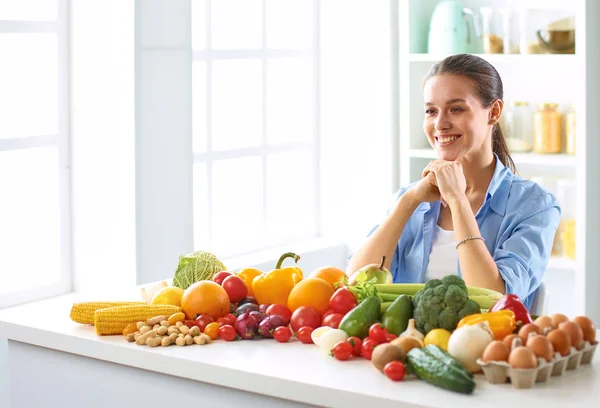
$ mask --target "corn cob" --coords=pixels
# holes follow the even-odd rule
[[[145,304],[145,302],[119,301],[111,301],[109,302],[88,302],[74,303],[71,309],[70,317],[74,322],[92,325],[94,324],[94,313],[98,310],[105,308],[118,306],[131,305],[136,305]]]
[[[109,335],[122,334],[124,329],[128,324],[141,321],[146,321],[147,319],[161,315],[170,316],[181,311],[180,307],[171,305],[163,305],[155,304],[151,305],[145,304],[138,304],[134,305],[128,305],[111,307],[97,310],[94,315],[94,322],[96,333],[100,335]]]

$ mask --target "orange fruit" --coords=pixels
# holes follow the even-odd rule
[[[254,297],[254,294],[252,286],[252,282],[255,277],[263,273],[263,272],[257,269],[253,268],[245,268],[240,270],[236,275],[241,278],[244,282],[248,290],[247,296],[251,296]]]
[[[316,269],[310,273],[309,277],[321,278],[322,279],[329,283],[334,290],[337,288],[333,285],[338,282],[343,278],[347,276],[345,272],[337,267],[328,266],[326,267],[321,267]]]
[[[207,314],[215,320],[227,314],[230,310],[230,300],[224,288],[212,281],[205,280],[194,283],[185,290],[181,299],[181,309],[185,314],[187,319],[194,320],[199,314]]]
[[[302,306],[306,306],[312,308],[322,316],[329,308],[329,301],[334,292],[332,286],[326,281],[320,278],[312,277],[308,277],[295,285],[292,289],[288,297],[287,305],[291,312]]]

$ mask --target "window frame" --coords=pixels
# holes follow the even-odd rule
[[[265,234],[259,238],[266,244],[258,248],[251,250],[250,253],[296,242],[303,242],[322,237],[321,212],[321,193],[322,185],[319,172],[321,158],[320,139],[320,14],[320,0],[312,0],[314,29],[312,30],[311,49],[306,50],[288,49],[268,49],[266,36],[267,22],[266,14],[267,0],[262,0],[262,37],[260,49],[212,49],[211,44],[211,0],[205,0],[205,23],[206,48],[201,50],[192,49],[192,64],[203,61],[206,65],[206,113],[207,121],[205,125],[206,137],[205,152],[194,152],[192,166],[199,164],[206,164],[206,176],[205,181],[207,193],[208,245],[213,246],[213,173],[213,163],[220,160],[253,157],[260,157],[262,162],[263,208],[262,207],[261,222],[266,233],[267,221],[267,158],[274,153],[303,150],[309,151],[314,163],[313,189],[314,197],[314,220],[311,234],[300,235],[283,242],[270,242]],[[262,68],[262,139],[261,146],[213,151],[211,128],[212,62],[228,59],[249,60],[260,60]],[[293,142],[271,145],[267,145],[267,64],[269,60],[288,57],[308,58],[311,62],[313,77],[313,135],[308,142]],[[233,253],[226,253],[227,257],[245,256],[248,252]],[[194,236],[194,248],[199,245]],[[192,5],[191,12],[195,12]]]
[[[59,281],[50,285],[29,288],[2,294],[0,298],[0,309],[67,293],[72,290],[71,240],[70,166],[69,97],[69,73],[68,0],[57,0],[57,19],[53,21],[0,20],[0,33],[56,33],[57,37],[58,63],[58,75],[57,79],[58,93],[58,133],[54,134],[0,139],[0,151],[8,151],[44,147],[58,147],[60,218],[60,247],[61,273]]]

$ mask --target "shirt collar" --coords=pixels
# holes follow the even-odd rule
[[[504,216],[506,211],[507,201],[508,196],[512,182],[512,178],[507,176],[513,173],[509,168],[504,165],[499,158],[496,153],[494,153],[496,164],[493,176],[488,188],[485,201],[490,200],[490,208],[499,215]]]

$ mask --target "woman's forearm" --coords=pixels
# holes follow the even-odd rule
[[[491,289],[503,293],[505,292],[505,284],[493,259],[483,241],[479,239],[475,239],[466,241],[457,247],[462,277],[467,285]],[[468,237],[475,237],[482,236],[474,216],[468,199],[465,197],[461,199],[449,204],[451,208],[452,218],[455,235],[458,242]]]
[[[408,220],[419,204],[412,196],[409,191],[402,195],[393,209],[372,235],[369,236],[365,242],[354,254],[347,265],[346,272],[349,276],[367,264],[379,264],[383,256],[387,257],[383,267],[390,268],[393,255],[401,235]]]

